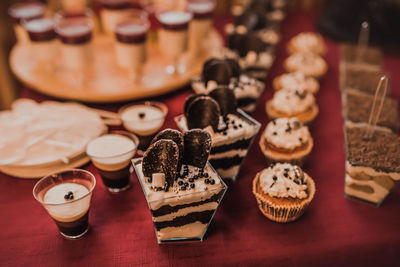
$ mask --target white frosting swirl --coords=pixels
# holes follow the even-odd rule
[[[266,194],[272,197],[285,198],[291,197],[301,199],[307,198],[308,195],[307,190],[307,175],[297,166],[292,165],[288,163],[279,163],[275,165],[265,169],[262,171],[259,177],[259,181],[262,191]]]
[[[270,122],[269,122],[264,133],[264,137],[268,143],[280,148],[289,149],[293,149],[301,146],[309,141],[310,137],[310,133],[307,126],[305,126],[296,118],[279,118]]]
[[[302,32],[304,33],[299,33],[299,34],[292,38],[292,44],[295,48],[296,52],[300,52],[304,53],[308,52],[313,53],[321,53],[324,45],[321,38],[318,34],[310,32]]]
[[[290,56],[286,59],[287,63],[288,66],[294,70],[297,70],[302,72],[306,74],[310,74],[314,73],[326,68],[326,63],[323,58],[316,54],[312,53],[295,53]]]
[[[294,72],[290,73],[286,73],[281,75],[280,77],[280,81],[282,88],[301,88],[306,90],[310,92],[311,93],[315,93],[317,92],[319,88],[319,84],[317,80],[316,79],[312,77],[308,77],[302,73],[300,72]]]
[[[309,108],[315,103],[315,99],[313,95],[302,88],[297,89],[291,88],[285,88],[275,93],[272,102],[273,107],[278,111],[286,114],[289,116],[295,115],[301,113],[305,111]]]

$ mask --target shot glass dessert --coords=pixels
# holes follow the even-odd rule
[[[37,182],[33,189],[33,194],[36,200],[41,203],[55,222],[61,234],[68,239],[75,239],[81,237],[86,234],[89,228],[89,221],[88,223],[90,203],[93,190],[96,184],[96,179],[90,172],[83,170],[76,169],[69,170],[59,173],[52,174],[43,178]]]
[[[286,162],[300,166],[301,166],[306,158],[310,153],[313,147],[313,140],[310,134],[308,127],[304,125],[296,118],[278,118],[268,123],[262,136],[260,139],[259,143],[261,150],[266,158],[268,163]]]
[[[294,72],[290,73],[285,73],[274,78],[273,82],[273,86],[274,90],[278,91],[284,88],[301,88],[313,94],[316,94],[319,90],[320,86],[318,80],[312,77],[304,75],[304,73],[300,72]]]
[[[157,14],[157,20],[161,23],[161,27],[158,32],[159,43],[159,47],[163,54],[172,60],[173,64],[167,67],[166,71],[170,74],[177,74],[184,71],[181,67],[180,61],[182,54],[188,50],[188,35],[189,23],[192,18],[192,14],[188,12],[176,11],[167,11],[165,12],[161,12]]]
[[[366,138],[366,125],[356,125],[346,122],[344,127],[345,139],[346,164],[345,183],[345,195],[369,202],[378,206],[381,205],[385,198],[388,196],[400,179],[400,137],[386,128],[376,127],[371,138]]]
[[[134,104],[130,104],[123,107],[119,110],[119,113],[124,126],[127,130],[136,134],[139,138],[140,143],[138,148],[141,150],[146,150],[149,144],[154,136],[160,129],[164,123],[166,116],[168,112],[168,108],[164,103],[147,101]]]
[[[82,17],[78,17],[74,18],[62,18],[56,21],[56,31],[61,41],[60,50],[63,64],[69,71],[74,72],[77,82],[80,84],[86,79],[89,69],[92,64],[93,60],[92,33],[93,27],[92,21],[90,19]]]
[[[286,163],[278,163],[267,168],[258,173],[257,174],[253,181],[253,194],[255,195],[260,211],[269,219],[276,222],[285,223],[294,221],[300,218],[304,213],[313,199],[316,191],[316,187],[313,179],[298,166]]]
[[[202,95],[192,95],[186,101],[184,107],[184,114],[175,118],[176,123],[181,130],[185,132],[189,130],[198,128],[207,130],[211,133],[212,139],[212,146],[209,158],[211,164],[222,178],[235,181],[239,172],[241,164],[246,156],[248,151],[252,144],[253,140],[260,128],[260,124],[241,110],[237,108],[236,99],[234,93],[229,88],[219,87],[210,92],[208,96]]]
[[[207,94],[217,87],[220,86],[226,86],[233,91],[237,100],[239,108],[249,113],[253,112],[256,107],[258,98],[262,93],[265,87],[264,83],[244,73],[237,60],[238,59],[224,57],[222,58],[212,58],[203,64],[203,70],[202,75],[193,78],[191,83],[194,91],[198,94]]]
[[[270,119],[285,117],[291,118],[296,117],[300,121],[305,124],[309,124],[315,119],[319,112],[319,108],[315,102],[315,98],[314,95],[304,89],[298,88],[285,88],[281,90],[274,93],[273,99],[267,101],[266,106],[266,112]]]
[[[89,156],[101,177],[104,185],[111,193],[118,193],[127,190],[130,186],[130,162],[136,152],[139,142],[138,138],[134,135],[125,131],[114,131],[109,134],[101,136],[93,140],[88,144],[86,152]]]
[[[116,40],[115,47],[116,58],[119,66],[128,70],[130,75],[130,80],[134,82],[139,82],[141,78],[142,68],[146,61],[147,57],[146,45],[147,33],[150,27],[150,23],[146,12],[138,10],[132,10],[133,16],[128,20],[123,21],[117,24],[115,31]]]
[[[14,29],[15,33],[18,43],[25,44],[29,43],[29,37],[26,30],[22,24],[27,21],[43,17],[45,12],[45,5],[38,3],[35,2],[31,3],[20,3],[13,5],[9,8],[8,12],[10,16],[14,21]]]
[[[67,13],[82,13],[87,7],[87,0],[61,0],[61,6],[63,11]]]
[[[203,45],[208,36],[212,29],[213,18],[213,14],[216,4],[216,0],[187,0],[187,10],[193,14],[193,18],[189,24],[189,33],[190,47],[194,52],[196,54],[200,54],[203,50]]]
[[[55,26],[54,20],[49,18],[40,18],[27,21],[23,24],[28,33],[30,40],[30,45],[32,50],[32,54],[37,62],[38,66],[42,65],[50,71],[53,71],[54,61],[55,57],[57,53],[58,45],[57,35],[54,28]]]
[[[166,243],[180,241],[202,241],[209,225],[226,191],[227,187],[215,171],[207,161],[211,146],[211,137],[208,132],[199,129],[195,129],[182,134],[178,130],[166,129],[158,134],[151,145],[146,151],[143,158],[135,159],[132,162],[146,198],[152,217],[158,243]]]
[[[97,0],[100,4],[101,9],[100,10],[100,18],[103,29],[106,34],[114,34],[115,28],[118,23],[129,18],[131,16],[132,0]]]

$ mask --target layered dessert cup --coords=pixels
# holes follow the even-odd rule
[[[128,20],[118,23],[115,29],[115,38],[116,36],[115,51],[118,65],[123,68],[128,70],[131,76],[131,80],[135,81],[139,81],[141,77],[142,68],[146,61],[147,57],[146,45],[147,33],[150,27],[146,12],[138,10],[134,12],[138,15]]]
[[[9,15],[14,21],[14,29],[17,40],[20,44],[25,44],[29,43],[29,37],[26,30],[23,26],[22,23],[30,20],[40,18],[44,16],[46,10],[44,5],[40,3],[35,2],[31,3],[22,3],[16,4],[10,7],[8,11]]]
[[[188,49],[188,41],[189,23],[192,18],[192,14],[188,12],[176,11],[168,11],[164,12],[157,13],[157,18],[161,25],[161,27],[158,32],[159,47],[163,54],[171,60],[172,60],[173,64],[167,67],[166,71],[171,74],[176,74],[182,71],[180,68],[180,59],[183,53],[185,53]]]
[[[104,33],[112,35],[114,32],[117,24],[127,19],[131,16],[131,13],[133,5],[131,0],[99,0],[100,6],[101,7],[100,12],[100,18]]]
[[[196,53],[201,53],[203,48],[204,41],[207,40],[208,36],[212,29],[213,25],[213,14],[216,4],[216,0],[187,0],[187,10],[193,14],[193,18],[190,22],[189,27],[189,34],[190,46],[192,50]]]
[[[119,114],[123,123],[124,128],[131,132],[135,133],[139,138],[140,142],[139,149],[146,150],[150,142],[156,133],[160,130],[164,123],[166,116],[168,112],[168,108],[164,103],[158,102],[147,101],[134,104],[130,104],[123,107],[119,110]]]
[[[235,181],[239,172],[242,163],[254,139],[260,128],[260,124],[241,110],[236,108],[237,106],[234,94],[229,88],[215,88],[208,96],[200,95],[192,95],[185,101],[184,114],[176,117],[175,120],[179,128],[184,132],[196,128],[205,129],[211,133],[212,139],[212,146],[209,158],[211,164],[223,179],[230,179]]]
[[[55,31],[55,24],[53,19],[47,18],[40,18],[31,20],[25,22],[24,26],[28,33],[30,40],[30,46],[32,50],[32,53],[38,63],[45,63],[44,67],[51,69],[53,65],[54,60],[57,53],[58,45],[57,35]]]
[[[226,86],[233,91],[238,103],[238,107],[248,113],[250,113],[254,111],[256,107],[258,98],[262,93],[265,87],[264,83],[244,73],[237,60],[238,59],[224,57],[222,58],[212,58],[203,64],[203,70],[202,75],[193,78],[191,83],[194,91],[198,94],[207,94],[217,87],[220,86]]]
[[[84,79],[93,61],[92,33],[93,27],[91,19],[80,17],[73,18],[67,18],[59,19],[56,24],[56,31],[61,41],[60,49],[62,58],[63,66],[70,71],[75,73],[79,80]]]
[[[43,178],[37,182],[33,190],[33,194],[36,200],[41,203],[55,222],[61,234],[68,239],[75,239],[83,236],[89,230],[89,224],[88,222],[90,203],[93,190],[96,184],[96,179],[90,172],[83,170],[75,169],[53,174],[52,174]]]
[[[400,137],[384,127],[376,127],[371,138],[366,137],[367,126],[360,124],[356,125],[348,122],[346,122],[344,127],[345,139],[346,164],[345,183],[345,195],[369,202],[379,206],[394,188],[400,179]]]
[[[227,187],[215,171],[207,161],[208,155],[210,153],[211,139],[210,135],[205,131],[198,129],[182,134],[177,130],[167,129],[158,134],[151,145],[145,153],[143,158],[135,159],[132,162],[146,198],[152,217],[158,243],[165,243],[181,241],[202,241],[209,225],[226,191]]]
[[[130,186],[130,162],[136,152],[139,142],[138,138],[134,135],[125,131],[114,131],[109,134],[101,136],[93,140],[88,144],[86,152],[90,157],[93,163],[101,177],[104,185],[110,192],[115,193],[121,192],[127,190]]]

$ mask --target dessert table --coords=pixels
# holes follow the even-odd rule
[[[83,167],[95,174],[98,182],[93,195],[89,221],[91,226],[89,233],[81,239],[72,241],[62,238],[52,220],[32,195],[32,189],[37,180],[17,179],[0,173],[0,248],[0,266],[120,266],[143,265],[177,266],[232,265],[281,265],[285,266],[322,265],[354,265],[358,266],[397,265],[400,259],[400,192],[398,188],[387,198],[380,208],[343,197],[345,163],[340,97],[338,86],[339,49],[336,42],[326,39],[329,52],[326,57],[329,67],[328,74],[321,80],[321,89],[316,98],[321,112],[310,129],[316,145],[303,169],[315,180],[317,189],[316,196],[304,216],[294,223],[281,224],[270,221],[261,214],[252,192],[252,178],[265,167],[264,158],[258,146],[258,139],[268,120],[264,104],[272,95],[271,82],[273,77],[283,72],[282,62],[286,56],[285,45],[292,36],[303,31],[315,30],[314,22],[318,13],[312,12],[289,13],[282,26],[283,38],[276,51],[276,60],[266,82],[267,87],[261,98],[254,114],[255,119],[262,123],[262,128],[241,169],[238,179],[235,183],[228,183],[228,190],[214,218],[202,243],[158,245],[146,201],[135,174],[131,176],[132,189],[114,196],[106,190],[93,166],[89,163]],[[176,128],[173,117],[182,113],[184,99],[192,92],[188,86],[176,92],[155,98],[168,104],[169,112],[164,127]],[[400,67],[400,58],[385,55],[384,69],[392,75],[392,95],[400,101],[400,77],[395,74]],[[28,89],[23,89],[20,96],[42,101],[50,98]],[[92,106],[115,111],[124,103]],[[221,17],[216,20],[216,27],[222,32],[223,26],[230,18]]]

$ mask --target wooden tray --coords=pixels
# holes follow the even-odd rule
[[[186,67],[186,71],[180,74],[171,75],[166,73],[165,69],[170,63],[161,53],[155,43],[149,43],[148,48],[148,61],[145,66],[143,72],[144,74],[142,83],[136,84],[129,80],[127,71],[117,66],[114,53],[114,42],[113,37],[101,35],[95,37],[93,41],[95,53],[93,67],[87,80],[84,84],[80,85],[74,81],[74,76],[63,67],[61,62],[56,62],[52,73],[49,68],[44,68],[36,62],[28,45],[17,45],[12,49],[10,57],[10,66],[16,77],[28,86],[42,93],[55,97],[63,99],[77,100],[85,102],[116,102],[149,97],[164,94],[176,90],[189,83],[190,79],[201,72],[203,63],[209,56],[212,51],[223,47],[223,41],[217,31],[213,30],[210,34],[208,39],[204,41],[205,50],[205,54],[199,57],[194,57],[193,53],[189,52],[184,55],[182,59],[182,65]]]

